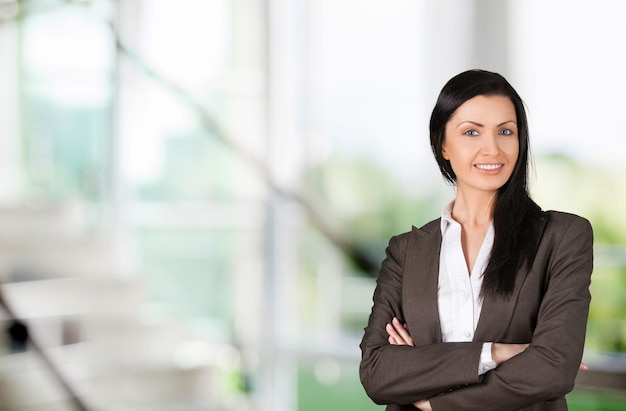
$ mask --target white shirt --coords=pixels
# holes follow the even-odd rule
[[[469,342],[473,339],[482,308],[482,299],[480,295],[484,271],[487,265],[489,255],[493,246],[494,236],[493,223],[489,226],[470,276],[463,252],[461,240],[461,225],[453,219],[451,214],[454,202],[450,202],[444,209],[441,220],[442,243],[441,247],[440,260],[438,294],[438,305],[443,342]],[[496,367],[491,355],[491,341],[483,344],[478,370],[479,376]]]

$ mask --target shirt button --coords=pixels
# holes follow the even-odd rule
[[[472,335],[472,333],[468,331],[465,332],[465,337],[471,337]]]

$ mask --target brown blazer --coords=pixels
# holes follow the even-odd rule
[[[476,410],[485,411],[525,410],[529,411],[568,410],[564,395],[572,390],[582,356],[590,298],[589,288],[593,262],[593,233],[588,221],[575,215],[551,211],[542,213],[539,219],[540,239],[536,253],[531,263],[518,272],[514,292],[510,298],[490,297],[485,298],[473,342],[457,343],[442,343],[437,300],[439,261],[441,242],[440,219],[433,221],[421,228],[392,238],[377,281],[372,310],[361,344],[362,358],[360,366],[361,381],[367,393],[374,402],[387,405],[388,411],[415,410],[411,403],[429,398],[434,411]],[[478,376],[478,365],[483,342],[531,343],[525,351],[482,376]],[[416,347],[389,345],[384,327],[395,316],[406,322]]]

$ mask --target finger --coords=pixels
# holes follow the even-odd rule
[[[431,410],[431,406],[429,400],[423,400],[415,402],[414,401],[413,406],[416,408],[420,410]]]
[[[394,317],[395,318],[391,321],[396,331],[402,338],[406,343],[407,345],[414,346],[414,343],[412,338],[407,330],[403,325],[398,319]]]
[[[581,362],[580,366],[579,367],[580,370],[584,371],[588,370],[588,366],[585,364]]]
[[[397,333],[396,329],[389,322],[386,326],[386,330],[389,335],[389,337],[393,339],[395,341],[391,344],[398,345],[405,345],[406,343],[401,336]]]

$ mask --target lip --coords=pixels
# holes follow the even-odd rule
[[[480,172],[487,174],[496,174],[502,170],[505,164],[501,163],[479,163],[474,165]]]

